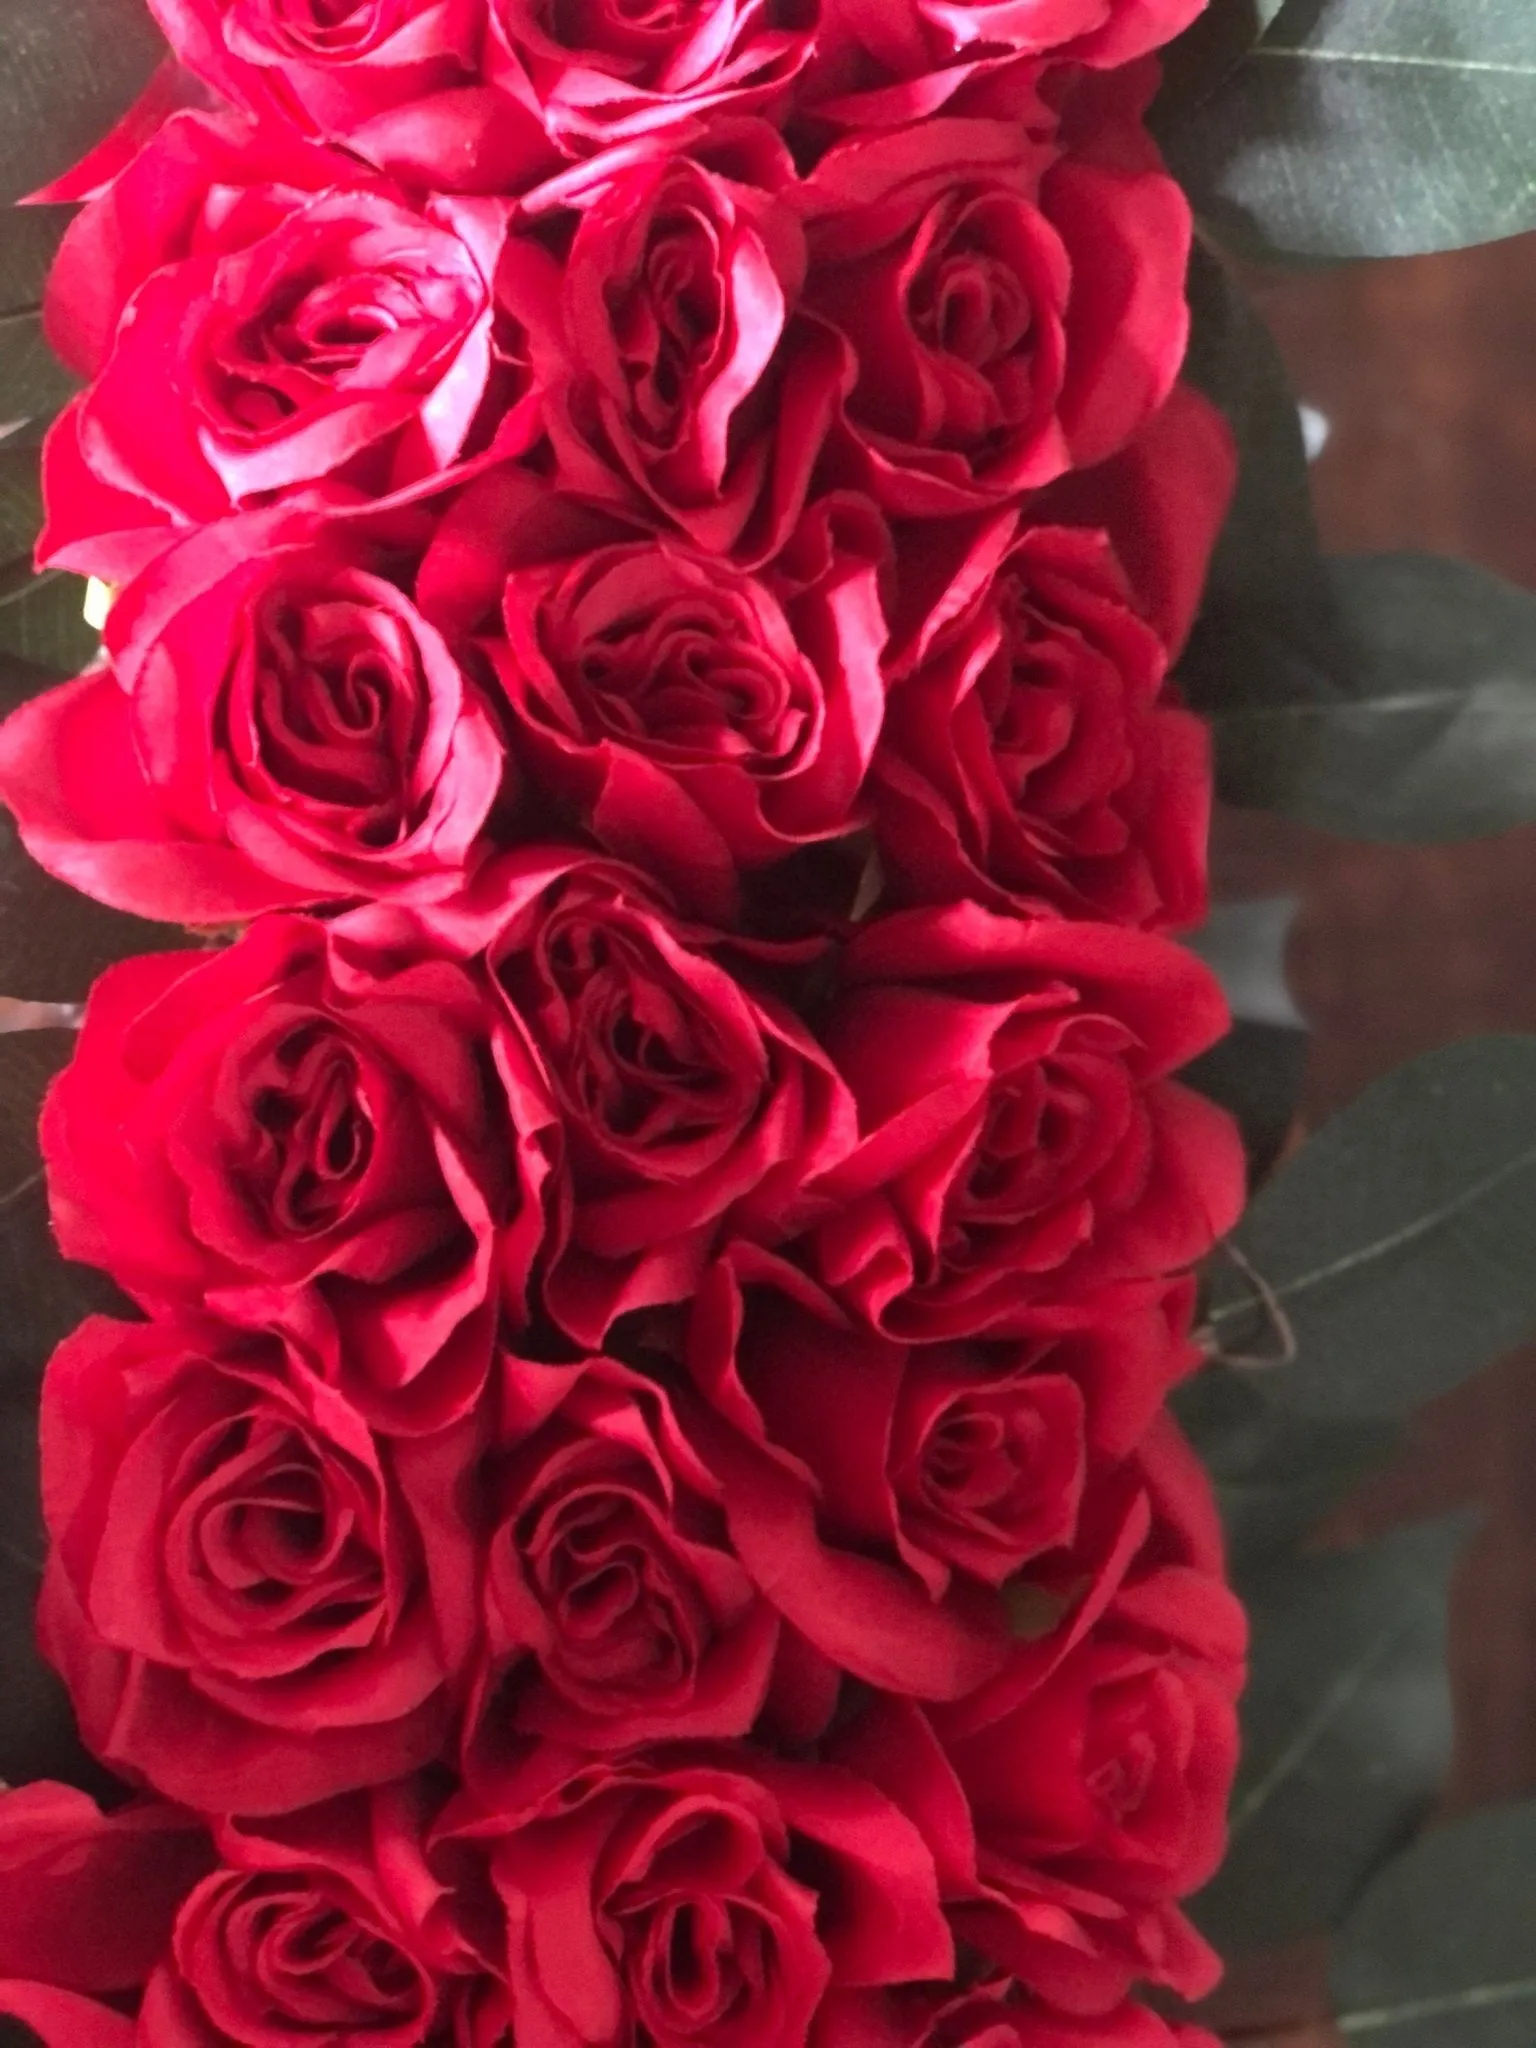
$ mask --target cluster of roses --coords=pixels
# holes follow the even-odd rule
[[[144,1319],[91,1319],[53,1357],[43,1390],[44,1638],[94,1752],[138,1790],[117,1809],[41,1784],[0,1803],[0,2005],[67,2048],[423,2048],[1191,2048],[1208,2038],[1131,2000],[1137,1980],[1199,1996],[1215,1964],[1178,1905],[1218,1858],[1244,1641],[1203,1479],[1161,1406],[1193,1359],[1191,1270],[1240,1205],[1242,1161],[1226,1122],[1171,1076],[1224,1028],[1208,973],[1166,935],[1202,914],[1206,738],[1168,686],[1231,483],[1225,429],[1181,386],[1189,216],[1141,125],[1156,59],[1195,0],[156,0],[180,67],[85,170],[49,297],[50,331],[87,383],[49,437],[44,559],[112,586],[102,663],[16,712],[0,736],[0,791],[39,861],[93,896],[208,938],[107,972],[43,1118],[51,1204],[62,1250],[111,1274]]]

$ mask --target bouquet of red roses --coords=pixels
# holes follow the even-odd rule
[[[1225,1029],[1212,975],[1170,936],[1204,914],[1209,742],[1171,681],[1232,485],[1227,428],[1183,385],[1190,211],[1143,126],[1160,45],[1199,12],[1194,0],[156,0],[174,58],[130,120],[50,196],[83,199],[51,274],[48,334],[85,383],[47,436],[42,561],[108,586],[102,658],[15,712],[0,734],[0,792],[42,866],[102,902],[197,934],[103,974],[42,1120],[52,1222],[65,1255],[103,1269],[141,1314],[89,1319],[54,1354],[42,1394],[43,1644],[126,1804],[39,1782],[0,1801],[0,2005],[60,2048],[285,2048],[312,2040],[374,2048],[1144,2048],[1203,2039],[1134,2001],[1138,1982],[1199,1997],[1216,1965],[1178,1905],[1218,1862],[1245,1645],[1207,1485],[1162,1402],[1195,1361],[1193,1267],[1239,1212],[1243,1158],[1227,1118],[1172,1076]]]

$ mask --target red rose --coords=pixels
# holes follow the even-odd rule
[[[1136,1444],[1168,1386],[1191,1366],[1190,1287],[1034,1312],[1009,1343],[905,1346],[851,1327],[788,1266],[744,1249],[709,1274],[698,1296],[688,1352],[692,1375],[716,1419],[692,1424],[712,1467],[725,1481],[725,1512],[734,1548],[769,1599],[824,1656],[872,1685],[925,1698],[958,1699],[996,1671],[1006,1654],[1010,1622],[1000,1590],[1030,1566],[1048,1588],[1078,1572],[1068,1560],[1090,1467],[1120,1459]]]
[[[793,318],[805,270],[804,236],[789,199],[795,169],[781,139],[763,123],[727,124],[698,158],[673,154],[661,143],[634,147],[539,202],[546,209],[561,197],[583,206],[563,266],[527,237],[509,241],[500,279],[504,308],[530,332],[562,492],[674,523],[703,550],[757,563],[776,552],[797,520],[830,418],[844,358],[834,335]]]
[[[355,957],[333,929],[307,919],[274,916],[255,924],[233,948],[211,955],[175,953],[126,961],[108,970],[93,990],[75,1056],[48,1096],[42,1130],[54,1227],[65,1254],[102,1267],[152,1313],[198,1306],[242,1324],[295,1328],[370,1420],[386,1428],[429,1429],[463,1411],[484,1382],[499,1299],[522,1320],[543,1238],[555,1115],[533,1061],[497,1021],[480,985],[461,967],[439,960],[386,969]]]
[[[636,6],[620,0],[584,0],[566,9],[551,9],[532,0],[490,0],[491,29],[486,72],[518,104],[535,112],[554,142],[568,155],[584,155],[595,148],[677,125],[710,122],[780,102],[813,48],[818,0],[655,0]]]
[[[841,1987],[875,1987],[950,1975],[955,1954],[938,1902],[933,1862],[917,1831],[888,1800],[845,1770],[776,1762],[740,1745],[676,1745],[595,1764],[545,1743],[495,1793],[450,1810],[451,1834],[481,1840],[507,1916],[507,1959],[519,2048],[611,2048],[643,2040],[657,2048],[681,2048],[705,2038],[739,2048],[781,2048],[804,2039],[824,1995]]]
[[[166,2048],[275,2048],[317,2039],[366,2043],[372,2048],[449,2048],[455,2014],[467,1988],[448,1974],[467,1963],[452,1900],[430,1869],[422,1846],[421,1796],[412,1785],[394,1785],[364,1797],[345,1797],[258,1829],[232,1819],[215,1825],[222,1864],[193,1890],[178,1914],[169,1954],[147,1987],[140,2019],[140,2036]]]
[[[104,1815],[86,1794],[63,1784],[37,1781],[0,1793],[0,1978],[23,1977],[74,1991],[125,1991],[141,1987],[164,1951],[177,1905],[213,1860],[204,1826],[193,1815],[157,1800],[136,1801]]]
[[[629,1311],[687,1299],[718,1247],[729,1236],[776,1238],[800,1227],[807,1213],[804,1187],[846,1156],[855,1136],[853,1101],[829,1058],[790,1007],[751,975],[749,951],[733,954],[729,938],[685,919],[643,873],[601,856],[555,845],[525,849],[486,868],[462,906],[355,914],[349,925],[371,941],[406,949],[427,931],[464,953],[485,949],[489,977],[503,1000],[506,1024],[549,1078],[562,1123],[573,1211],[569,1235],[543,1280],[543,1304],[568,1337],[583,1348],[598,1349],[614,1320]]]
[[[881,1332],[916,1342],[1016,1329],[1032,1303],[1063,1298],[1091,1285],[1167,1275],[1194,1263],[1235,1219],[1242,1204],[1244,1161],[1229,1119],[1167,1076],[1222,1034],[1227,1014],[1215,979],[1186,951],[1153,935],[1054,920],[1017,921],[965,904],[882,917],[860,929],[846,956],[850,987],[835,1005],[823,1037],[860,1104],[862,1145],[823,1187],[834,1209],[810,1242],[814,1266],[829,1287]]]
[[[194,1320],[136,1326],[94,1316],[57,1349],[44,1380],[41,1427],[44,1512],[52,1544],[38,1621],[45,1650],[68,1683],[85,1740],[111,1766],[205,1810],[280,1811],[410,1770],[437,1755],[471,1647],[473,1551],[453,1508],[454,1464],[468,1453],[453,1431],[426,1446],[381,1444],[349,1402],[278,1339]]]
[[[723,919],[739,913],[738,870],[759,867],[857,826],[856,802],[879,730],[885,694],[879,659],[885,631],[877,580],[890,548],[883,521],[869,502],[849,496],[814,504],[770,572],[754,578],[674,537],[608,537],[605,544],[550,560],[537,499],[522,507],[517,527],[501,529],[509,561],[502,605],[506,639],[486,648],[503,684],[517,749],[535,782],[613,851],[662,877],[682,898]],[[465,493],[423,568],[423,604],[444,579],[459,587],[462,532],[511,504],[506,481],[495,477]]]
[[[1127,440],[1173,389],[1189,323],[1183,285],[1191,230],[1187,202],[1139,130],[1124,120],[1110,123],[1070,152],[1033,140],[1018,122],[944,117],[839,143],[816,167],[799,195],[812,255],[804,303],[845,337],[858,367],[843,407],[842,458],[853,474],[899,517],[942,515],[988,507],[1107,456]]]
[[[503,744],[484,698],[402,592],[355,547],[281,537],[263,517],[245,517],[207,528],[162,556],[115,603],[104,638],[110,663],[23,705],[0,731],[0,794],[15,812],[23,841],[43,867],[98,899],[142,916],[197,925],[221,925],[270,908],[329,903],[351,897],[432,898],[460,885],[504,776]]]
[[[813,2048],[1218,2048],[1217,2042],[1200,2030],[1175,2026],[1142,2006],[1128,2003],[1111,2013],[1080,2019],[1048,2010],[1009,1979],[993,1979],[969,1989],[845,1994],[828,1999],[813,2036]]]
[[[303,155],[304,187],[275,181],[267,144],[241,151],[238,126],[204,124],[192,157],[220,165],[236,189],[215,188],[189,220],[184,183],[175,182],[157,237],[139,228],[134,258],[144,266],[96,380],[63,414],[50,433],[44,469],[49,513],[40,559],[123,582],[180,530],[306,487],[332,499],[386,495],[422,486],[500,428],[513,453],[527,444],[534,428],[514,381],[500,389],[492,283],[510,203],[439,196],[418,202],[379,179],[362,182],[344,158],[332,158],[332,185],[310,190],[318,152]],[[80,266],[90,240],[66,256],[55,327],[107,328],[126,279],[121,255],[95,296]],[[96,227],[110,245],[116,207]],[[144,152],[153,172],[161,143]]]
[[[971,896],[999,911],[1063,910],[1072,915],[1146,927],[1198,924],[1205,911],[1211,744],[1204,724],[1164,693],[1168,651],[1145,619],[1106,535],[1075,527],[1031,524],[1010,511],[978,523],[918,529],[919,579],[946,591],[897,666],[874,778],[877,830],[883,861],[910,898],[941,902]]]
[[[778,1620],[732,1552],[726,1536],[723,1489],[683,1433],[666,1390],[625,1366],[600,1356],[572,1366],[504,1362],[501,1428],[509,1449],[494,1462],[485,1598],[492,1679],[512,1665],[511,1691],[490,1705],[492,1720],[587,1749],[619,1749],[676,1735],[721,1736],[746,1734],[763,1707],[779,1635]]]
[[[43,1982],[0,1979],[0,2013],[20,2021],[45,2048],[134,2048],[138,2037],[134,2021],[104,2005]]]

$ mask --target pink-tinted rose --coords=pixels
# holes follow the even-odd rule
[[[43,1118],[53,1224],[65,1254],[102,1267],[152,1313],[195,1306],[257,1328],[276,1325],[302,1332],[325,1372],[380,1426],[428,1430],[464,1410],[484,1380],[499,1305],[525,1321],[544,1238],[554,1151],[554,1109],[535,1064],[469,972],[445,960],[374,964],[353,954],[334,930],[309,919],[271,916],[225,952],[147,956],[112,967],[93,990],[74,1059],[52,1087]]]
[[[45,1650],[68,1683],[85,1740],[108,1764],[202,1810],[281,1811],[410,1770],[437,1755],[467,1663],[474,1628],[472,1535],[455,1510],[456,1465],[470,1454],[467,1426],[423,1446],[376,1440],[357,1411],[292,1344],[196,1319],[130,1325],[92,1317],[55,1352],[43,1384],[42,1421],[43,1509],[52,1544],[38,1623]]]
[[[825,1185],[834,1209],[809,1244],[813,1266],[833,1292],[880,1332],[910,1341],[1013,1331],[1033,1303],[1074,1299],[1085,1287],[1167,1275],[1193,1264],[1235,1219],[1243,1198],[1244,1162],[1231,1122],[1204,1099],[1167,1077],[1221,1035],[1227,1015],[1215,978],[1185,950],[1153,935],[1048,919],[1021,922],[966,905],[896,913],[860,928],[847,953],[848,990],[835,1003],[823,1037],[859,1103],[862,1144]]]
[[[1035,1311],[1008,1342],[906,1346],[854,1326],[782,1261],[741,1248],[705,1278],[691,1323],[689,1368],[711,1411],[691,1424],[713,1470],[725,1480],[725,1513],[735,1551],[772,1602],[824,1656],[872,1685],[928,1699],[958,1699],[996,1671],[1006,1655],[1010,1623],[1003,1591],[1025,1571],[1047,1594],[1078,1576],[1079,1513],[1090,1474],[1124,1457],[1139,1441],[1162,1397],[1194,1360],[1188,1332],[1193,1297],[1189,1285]]]
[[[540,1746],[506,1782],[449,1810],[451,1833],[480,1843],[507,1916],[507,1969],[520,2048],[677,2048],[708,2039],[740,2048],[781,2048],[804,2039],[828,1992],[948,1977],[954,1949],[939,1906],[932,1856],[898,1806],[845,1770],[780,1762],[740,1745],[672,1745],[610,1761],[587,1762],[552,1743]]]
[[[520,106],[532,110],[561,150],[571,156],[685,123],[691,128],[781,103],[813,47],[819,0],[639,0],[579,0],[555,9],[531,0],[491,0],[486,73]]]
[[[0,794],[15,812],[23,841],[43,867],[102,901],[149,918],[215,927],[269,909],[373,898],[429,899],[457,888],[476,858],[506,770],[502,739],[486,699],[402,592],[359,547],[282,537],[259,515],[221,522],[169,550],[117,599],[105,632],[108,662],[22,706],[0,731]]]
[[[1168,650],[1143,615],[1107,535],[1084,528],[1038,524],[1011,511],[981,521],[917,528],[918,577],[944,591],[896,668],[873,785],[882,861],[909,898],[940,903],[970,896],[1002,912],[1050,911],[1144,927],[1194,925],[1204,916],[1211,771],[1207,729],[1165,689]]]
[[[834,147],[806,181],[797,202],[807,224],[811,263],[803,303],[842,335],[857,365],[835,443],[843,468],[899,517],[945,515],[990,507],[1073,469],[1102,460],[1130,438],[1173,388],[1189,326],[1183,288],[1190,233],[1188,204],[1133,121],[1106,121],[1072,150],[1035,139],[1016,122],[943,116],[889,132],[859,135]]]
[[[105,1815],[88,1795],[68,1785],[38,1780],[0,1793],[0,1978],[26,1978],[69,1990],[125,1992],[142,1986],[166,1948],[176,1907],[213,1861],[206,1830],[193,1814],[154,1799],[136,1800]]]
[[[795,168],[780,138],[764,124],[728,123],[692,156],[678,156],[659,143],[631,148],[566,195],[582,208],[563,264],[536,241],[520,234],[508,242],[499,285],[504,311],[529,331],[561,491],[677,526],[701,549],[757,563],[776,552],[796,523],[832,413],[844,363],[842,345],[825,327],[795,318],[805,270],[805,240],[790,196]]]
[[[501,1452],[490,1472],[490,1533],[485,1569],[488,1723],[602,1751],[677,1736],[745,1735],[763,1708],[779,1637],[779,1621],[733,1553],[726,1531],[724,1489],[684,1434],[665,1388],[612,1359],[597,1357],[569,1367],[506,1359],[502,1368]]]
[[[293,144],[291,163],[263,137],[252,139],[236,120],[182,116],[157,138],[104,199],[92,227],[64,251],[51,324],[75,358],[108,344],[98,375],[52,428],[44,461],[49,517],[39,549],[42,560],[123,582],[183,529],[295,492],[333,503],[411,492],[495,438],[517,453],[536,432],[536,407],[498,351],[492,285],[510,206],[502,200],[410,195],[379,178],[361,179],[344,158]],[[131,200],[146,204],[149,217],[124,230],[122,218]],[[227,180],[192,198],[191,172]],[[88,262],[103,244],[108,258],[98,279]],[[166,157],[166,193],[154,180]]]
[[[470,1961],[454,1900],[429,1866],[423,1846],[423,1798],[418,1786],[400,1783],[366,1795],[343,1797],[258,1828],[233,1819],[215,1824],[221,1864],[192,1891],[178,1914],[169,1953],[147,1988],[140,2019],[141,2038],[161,2048],[290,2048],[319,2039],[367,2044],[367,2048],[471,2048],[471,2042],[505,2038],[501,2031],[476,2037],[457,2029],[470,1986],[462,1976]]]
[[[616,861],[569,847],[543,846],[513,854],[485,869],[465,903],[424,912],[359,914],[356,928],[400,950],[428,925],[438,940],[470,954],[484,948],[489,977],[503,1004],[506,1029],[547,1074],[562,1124],[572,1209],[569,1231],[544,1277],[542,1301],[555,1322],[580,1348],[599,1349],[616,1317],[688,1297],[720,1244],[733,1235],[769,1240],[797,1229],[807,1212],[804,1189],[846,1155],[854,1139],[854,1103],[830,1058],[770,983],[775,948],[751,948],[685,917],[645,875]]]

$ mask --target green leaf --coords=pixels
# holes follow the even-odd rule
[[[65,229],[75,209],[59,206],[16,208],[0,213],[0,316],[41,303],[45,281]]]
[[[1193,1909],[1200,1929],[1226,1955],[1268,1948],[1338,1923],[1371,1873],[1417,1829],[1439,1790],[1450,1755],[1452,1721],[1445,1667],[1445,1609],[1448,1578],[1467,1531],[1462,1519],[1404,1531],[1358,1549],[1290,1559],[1245,1590],[1253,1639],[1249,1685],[1242,1704],[1243,1759],[1234,1793],[1227,1860]]]
[[[1164,50],[1162,83],[1151,111],[1151,125],[1161,140],[1176,132],[1178,124],[1207,99],[1256,44],[1278,15],[1284,0],[1213,0],[1187,30]]]
[[[1536,226],[1536,186],[1529,140],[1536,125],[1536,11],[1524,0],[1287,0],[1272,27],[1220,90],[1165,135],[1171,163],[1201,215],[1227,247],[1248,258],[1391,256],[1449,249],[1503,238]]]
[[[37,450],[29,448],[13,448],[0,444],[0,572],[17,562],[30,559],[42,521],[42,503]]]
[[[1431,1052],[1381,1079],[1318,1131],[1261,1189],[1231,1240],[1238,1257],[1212,1268],[1208,1323],[1224,1352],[1275,1355],[1294,1342],[1295,1360],[1265,1373],[1265,1391],[1307,1413],[1335,1417],[1392,1415],[1446,1391],[1522,1341],[1536,1326],[1536,1036],[1472,1038]]]
[[[1427,1833],[1379,1874],[1348,1919],[1336,1945],[1331,1975],[1340,2028],[1347,2039],[1389,2048],[1529,2048],[1536,2035],[1536,1912],[1532,1908],[1532,1878],[1536,1868],[1536,1800],[1478,1813]]]
[[[78,384],[57,358],[43,335],[40,311],[35,307],[0,314],[0,425],[51,417],[66,403]]]
[[[61,677],[77,673],[92,660],[99,648],[99,634],[85,622],[82,609],[86,585],[84,580],[55,570],[39,576],[24,572],[9,589],[0,582],[0,651]]]
[[[1172,1404],[1178,1422],[1200,1456],[1215,1489],[1227,1542],[1229,1573],[1245,1599],[1277,1562],[1294,1554],[1367,1475],[1385,1465],[1399,1439],[1396,1423],[1376,1419],[1331,1421],[1298,1415],[1265,1396],[1262,1377],[1213,1363],[1176,1391]]]
[[[103,0],[0,0],[0,46],[5,52],[3,119],[0,123],[0,205],[6,205],[54,180],[96,146],[137,100],[165,55],[165,46],[146,7]]]
[[[1392,554],[1334,560],[1328,566],[1340,627],[1351,652],[1350,700],[1279,705],[1213,704],[1222,795],[1230,802],[1283,812],[1301,821],[1355,839],[1434,842],[1501,832],[1536,819],[1536,595],[1465,563],[1428,555]]]
[[[1236,495],[1210,566],[1199,622],[1179,669],[1185,688],[1196,707],[1209,713],[1236,703],[1323,702],[1342,694],[1342,653],[1334,627],[1331,591],[1322,565],[1297,402],[1269,331],[1220,259],[1197,245],[1188,275],[1192,330],[1184,374],[1223,411],[1237,442],[1239,473]]]

